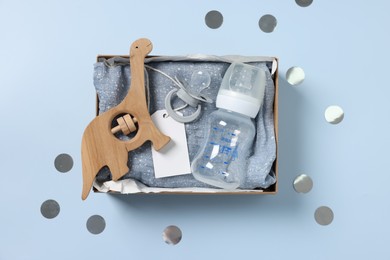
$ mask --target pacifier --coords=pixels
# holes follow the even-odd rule
[[[168,114],[170,116],[175,120],[182,123],[187,123],[195,121],[200,115],[202,107],[201,103],[203,102],[212,103],[213,101],[208,97],[200,93],[204,90],[209,87],[211,80],[209,73],[202,71],[198,70],[193,72],[190,83],[190,87],[187,87],[180,81],[175,77],[175,82],[179,87],[179,89],[172,89],[167,95],[165,99],[165,107]],[[181,115],[175,112],[183,109],[188,106],[192,106],[190,107],[196,108],[196,111],[190,115],[186,116]],[[172,108],[172,97],[176,96],[183,101],[186,105],[176,108]],[[199,89],[198,93],[194,93],[193,89]]]

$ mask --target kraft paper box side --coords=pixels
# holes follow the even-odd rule
[[[164,188],[148,187],[138,181],[126,179],[126,180],[119,182],[110,181],[102,185],[95,182],[93,188],[95,192],[99,192],[123,194],[189,194],[196,194],[200,195],[205,194],[233,195],[264,194],[268,194],[275,195],[278,191],[278,110],[278,95],[279,91],[278,78],[279,60],[275,57],[264,57],[256,56],[252,57],[240,56],[221,56],[199,55],[177,56],[164,56],[156,55],[152,56],[146,56],[145,63],[152,61],[200,61],[198,62],[210,61],[231,62],[232,60],[244,62],[258,62],[267,61],[272,62],[272,77],[274,81],[275,92],[274,99],[274,126],[276,145],[276,157],[271,169],[275,172],[276,183],[265,189],[243,190],[239,189],[232,191],[227,191],[222,189],[198,188]],[[114,57],[119,57],[129,60],[129,55],[97,55],[97,63],[103,59],[107,60]],[[96,115],[99,115],[99,99],[96,95]]]

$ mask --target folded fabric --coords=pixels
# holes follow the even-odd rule
[[[248,168],[245,182],[240,188],[245,189],[266,188],[275,183],[275,177],[271,167],[276,157],[276,146],[274,126],[273,105],[275,90],[270,70],[271,62],[257,62],[250,64],[265,69],[267,80],[263,104],[255,120],[257,134],[253,146],[252,154],[248,161]],[[130,82],[130,64],[101,61],[94,64],[94,83],[99,99],[99,113],[103,113],[121,102],[127,93]],[[190,174],[156,179],[154,175],[151,147],[149,142],[138,149],[130,152],[128,161],[129,171],[123,178],[133,178],[150,187],[183,188],[181,187],[212,187],[208,185],[198,181]],[[215,101],[218,90],[224,74],[230,64],[225,62],[187,61],[160,61],[147,63],[148,65],[163,72],[172,77],[176,77],[190,86],[191,75],[195,71],[203,71],[209,73],[211,80],[210,86],[201,92]],[[148,93],[149,99],[149,110],[151,114],[160,109],[164,109],[165,98],[169,91],[176,87],[169,78],[153,70],[147,69],[147,73],[149,89]],[[191,162],[203,143],[209,114],[216,109],[215,103],[203,103],[201,116],[194,122],[185,124],[189,154],[189,158]],[[97,181],[102,182],[112,179],[109,170],[106,166],[98,174]],[[193,112],[193,108],[180,110],[185,116]],[[176,98],[173,102],[174,107],[180,106],[180,101]],[[201,89],[192,89],[196,92]]]

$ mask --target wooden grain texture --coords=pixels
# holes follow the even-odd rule
[[[89,194],[96,176],[100,169],[105,166],[108,166],[112,174],[112,178],[115,182],[128,172],[128,152],[138,148],[147,141],[151,141],[155,150],[159,150],[169,142],[170,138],[159,131],[152,121],[147,107],[146,100],[144,76],[144,58],[152,51],[152,43],[147,39],[142,38],[136,41],[132,44],[130,50],[131,80],[129,92],[121,103],[117,106],[98,116],[88,125],[83,134],[81,151],[82,159],[82,168],[83,180],[82,199],[85,200]],[[129,114],[137,119],[138,130],[135,136],[129,141],[124,141],[120,140],[113,135],[111,131],[111,126],[112,122],[117,116],[123,114]]]

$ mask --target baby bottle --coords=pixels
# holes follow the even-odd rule
[[[225,73],[217,96],[216,103],[217,110],[211,113],[208,120],[208,129],[204,144],[195,157],[191,165],[191,169],[194,177],[198,180],[214,186],[226,189],[236,189],[242,184],[245,178],[247,166],[247,160],[250,154],[256,132],[253,120],[256,116],[261,106],[263,100],[266,82],[266,76],[264,70],[244,63],[232,63]]]

